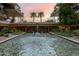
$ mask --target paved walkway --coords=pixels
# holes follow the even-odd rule
[[[0,43],[2,43],[11,39],[24,34],[23,32],[22,34],[16,35],[12,35],[12,34],[8,36],[10,37],[3,37],[5,36],[0,37]]]
[[[52,32],[50,32],[50,34],[54,34],[58,36],[66,39],[74,42],[79,44],[79,37],[76,36],[72,37],[67,37],[56,34]]]

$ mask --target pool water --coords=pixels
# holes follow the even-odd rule
[[[23,35],[16,38],[10,40],[1,44],[0,45],[0,55],[3,56],[79,56],[79,45],[75,43],[69,41],[65,39],[58,37],[54,35],[51,35],[47,33],[27,33]]]

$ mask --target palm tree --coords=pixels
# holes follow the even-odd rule
[[[34,22],[36,15],[36,13],[35,12],[31,12],[31,18],[33,18],[33,22]]]
[[[42,22],[42,17],[44,17],[44,13],[43,12],[39,12],[38,15],[39,18],[40,16],[40,22]]]

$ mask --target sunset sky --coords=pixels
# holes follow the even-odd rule
[[[32,23],[32,18],[30,18],[30,13],[34,11],[34,12],[38,12],[37,13],[41,11],[45,13],[44,14],[43,21],[47,20],[50,16],[51,12],[52,13],[54,9],[54,6],[57,4],[49,3],[23,3],[19,4],[23,13],[24,13],[24,20],[31,21]],[[38,17],[37,19],[36,17],[35,22],[39,22],[40,21]]]

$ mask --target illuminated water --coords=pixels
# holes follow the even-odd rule
[[[42,34],[38,33],[28,33],[26,34],[25,34],[21,36],[14,39],[8,41],[4,43],[0,44],[0,55],[7,55],[5,56],[9,55],[10,56],[11,55],[12,56],[16,55],[15,56],[21,55],[26,56],[51,56],[62,55],[60,56],[64,55],[68,55],[70,56],[73,55],[77,55],[75,56],[79,55],[79,45],[75,43],[68,41],[62,38],[58,37],[54,35],[51,35],[47,33],[40,33]]]

